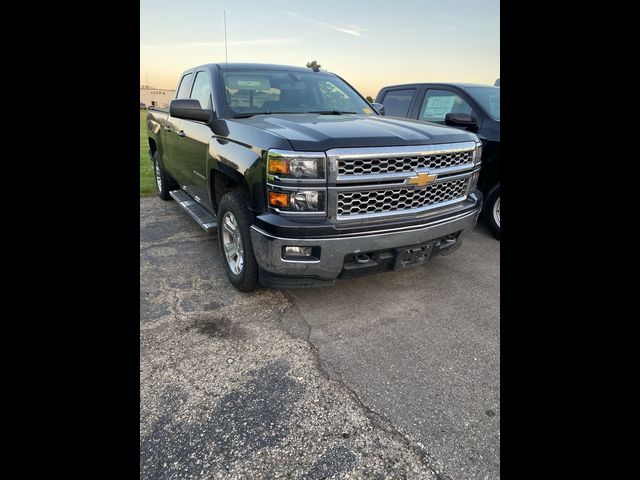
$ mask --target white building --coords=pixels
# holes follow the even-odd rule
[[[168,108],[170,100],[174,98],[175,94],[175,90],[158,89],[146,87],[140,87],[140,102],[144,103],[148,107]]]

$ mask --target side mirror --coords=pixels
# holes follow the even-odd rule
[[[213,114],[213,110],[206,109],[202,109],[199,101],[192,99],[175,99],[170,102],[169,112],[172,117],[209,123],[211,121]]]
[[[478,122],[475,118],[468,114],[464,113],[448,113],[445,117],[445,124],[451,126],[464,128],[469,129],[474,129],[478,127]]]
[[[385,115],[384,109],[384,105],[380,103],[377,103],[373,102],[371,104],[377,112],[381,115]]]

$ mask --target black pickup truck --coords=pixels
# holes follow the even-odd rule
[[[339,278],[385,270],[395,270],[422,263],[434,254],[448,254],[460,246],[464,234],[476,224],[483,196],[476,188],[480,167],[481,143],[473,132],[403,119],[386,118],[339,76],[298,67],[272,65],[219,63],[198,66],[183,72],[169,110],[150,109],[147,121],[149,147],[161,199],[175,199],[206,231],[216,230],[228,278],[239,290],[250,291],[259,284],[281,288],[307,287],[332,284]]]
[[[466,129],[477,134],[483,144],[482,168],[477,186],[484,194],[484,219],[496,238],[500,239],[501,228],[500,223],[500,200],[501,196],[500,167],[500,91],[498,78],[495,86],[459,83],[423,83],[388,86],[381,89],[376,98],[376,102],[382,103],[387,115],[421,120]]]

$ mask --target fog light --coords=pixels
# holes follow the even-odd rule
[[[308,257],[312,255],[312,247],[290,246],[285,246],[284,249],[285,256],[290,257],[288,256],[295,257]]]

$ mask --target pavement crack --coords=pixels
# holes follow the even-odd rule
[[[291,297],[296,298],[294,293],[288,291],[279,293],[286,299],[289,306],[297,312],[297,316],[302,322],[306,328],[306,334],[302,337],[292,334],[282,322],[282,317],[276,321],[278,325],[287,335],[293,338],[300,338],[308,345],[312,353],[312,363],[324,377],[330,381],[336,382],[347,395],[362,410],[373,426],[383,431],[403,445],[417,456],[425,467],[432,472],[437,480],[454,480],[451,476],[446,473],[440,463],[435,460],[420,442],[413,442],[406,434],[401,431],[385,416],[364,403],[354,389],[347,384],[334,366],[328,361],[322,359],[318,348],[311,339],[313,328],[297,305],[292,301]]]
[[[410,439],[407,435],[402,432],[385,416],[364,403],[356,391],[352,388],[338,375],[331,376],[322,366],[323,361],[319,358],[318,368],[326,375],[341,386],[358,406],[363,410],[366,416],[372,423],[376,427],[384,431],[392,437],[397,440],[415,454],[420,459],[424,466],[431,470],[438,480],[453,480],[449,475],[445,473],[440,465],[428,452],[422,444],[417,444]],[[319,356],[317,349],[314,349],[315,355]],[[324,363],[331,364],[325,360]],[[332,367],[331,371],[336,371]]]

